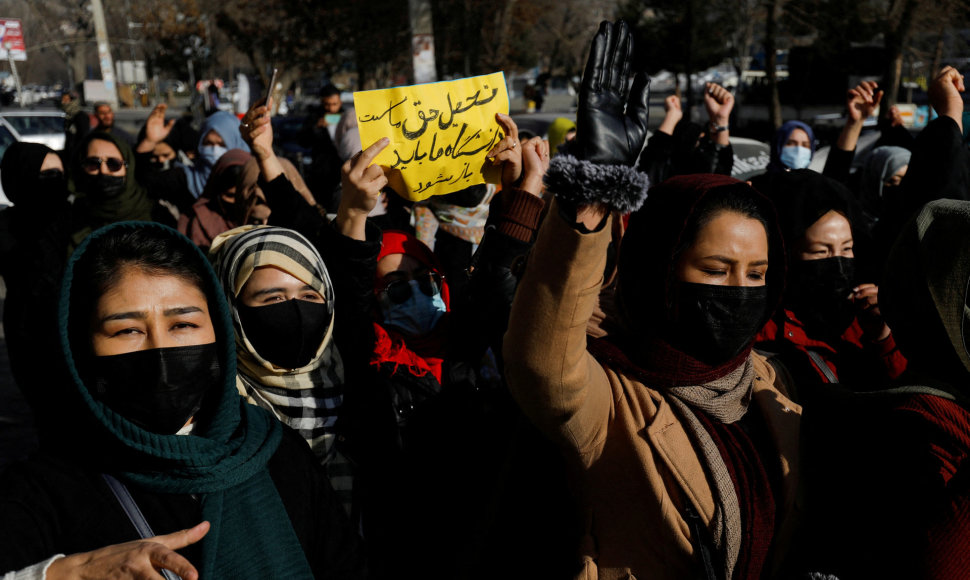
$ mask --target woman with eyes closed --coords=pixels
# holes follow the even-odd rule
[[[154,578],[165,568],[184,578],[263,578],[360,577],[357,542],[318,462],[297,433],[281,424],[268,411],[246,403],[238,396],[233,325],[216,276],[202,253],[185,237],[159,224],[124,222],[95,231],[77,249],[67,267],[59,311],[61,349],[70,371],[74,410],[71,437],[29,461],[6,468],[0,481],[0,572],[28,568],[49,578]]]
[[[783,304],[757,337],[757,348],[776,354],[799,386],[821,382],[853,385],[880,384],[899,377],[906,370],[906,360],[897,348],[891,332],[882,317],[878,305],[878,286],[863,282],[872,270],[865,261],[865,249],[857,243],[866,235],[855,227],[859,214],[850,192],[838,182],[808,170],[774,174],[769,192],[778,212],[789,255],[789,268]]]
[[[249,402],[267,409],[302,436],[328,471],[332,483],[349,513],[351,506],[352,476],[350,466],[335,446],[335,426],[343,401],[345,380],[343,362],[333,338],[334,292],[327,268],[317,250],[299,233],[284,228],[243,226],[221,234],[213,241],[210,257],[221,280],[232,313],[239,369],[238,390]]]
[[[784,551],[784,532],[792,512],[796,477],[797,432],[800,410],[775,383],[777,377],[764,358],[752,352],[753,339],[780,296],[785,265],[771,204],[747,185],[722,175],[677,176],[652,189],[643,207],[632,215],[620,254],[617,298],[624,327],[615,335],[587,343],[585,329],[602,277],[610,229],[604,205],[550,210],[516,295],[505,344],[506,371],[513,394],[530,417],[565,449],[567,456],[578,464],[590,522],[586,533],[596,552],[584,553],[587,568],[596,568],[600,578],[685,578],[697,573],[726,578],[759,578]],[[563,218],[575,215],[575,226]]]

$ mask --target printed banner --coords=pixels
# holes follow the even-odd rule
[[[390,185],[404,197],[416,201],[461,190],[471,186],[498,180],[499,173],[486,158],[486,154],[505,136],[495,118],[496,113],[509,113],[509,102],[504,75],[500,72],[466,79],[353,93],[362,146],[366,148],[383,137],[389,137],[390,143],[376,159],[375,163],[389,168]]]

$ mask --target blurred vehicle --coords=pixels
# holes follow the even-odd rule
[[[731,176],[743,181],[760,174],[764,173],[770,160],[770,145],[753,139],[731,136],[729,139],[732,146],[734,159]]]
[[[21,141],[43,144],[56,151],[61,151],[65,146],[64,119],[64,112],[49,110],[15,109],[0,111],[0,160],[9,146],[16,142]],[[0,209],[12,205],[0,187]]]

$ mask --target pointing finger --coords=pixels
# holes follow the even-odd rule
[[[389,145],[390,141],[388,137],[384,137],[379,140],[358,154],[359,158],[355,161],[355,165],[362,167],[368,167],[381,152]]]

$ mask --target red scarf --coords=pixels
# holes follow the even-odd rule
[[[373,323],[375,335],[375,346],[369,363],[376,366],[386,362],[393,363],[394,367],[392,374],[397,372],[402,365],[406,371],[417,377],[422,377],[430,372],[441,384],[443,358],[439,354],[442,349],[443,343],[442,338],[446,325],[442,321],[428,337],[416,338],[409,338],[408,341],[415,350],[411,350],[402,335],[392,330],[387,330],[377,323]]]
[[[751,351],[753,343],[749,343],[737,356],[719,365],[712,366],[678,350],[659,338],[644,338],[636,347],[639,352],[636,363],[629,358],[626,351],[608,337],[588,340],[588,351],[603,365],[633,377],[645,384],[658,387],[691,386],[704,384],[727,375],[744,363]]]

